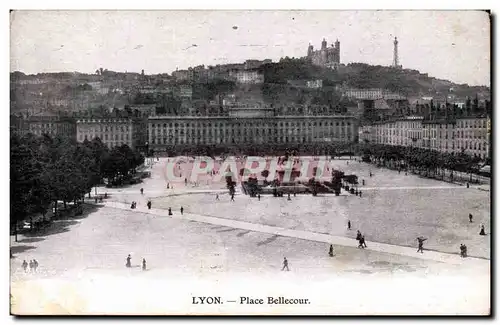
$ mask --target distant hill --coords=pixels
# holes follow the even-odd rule
[[[480,86],[469,86],[466,84],[457,84],[450,81],[434,78],[425,73],[421,73],[417,70],[403,69],[395,69],[391,67],[370,65],[362,63],[351,63],[347,65],[343,65],[336,71],[312,65],[311,63],[304,59],[284,58],[280,62],[267,64],[261,67],[261,70],[264,74],[266,84],[286,84],[287,80],[308,79],[323,79],[323,86],[330,87],[340,86],[342,87],[366,89],[371,88],[380,88],[385,89],[403,94],[407,96],[430,96],[443,97],[453,93],[456,97],[463,97],[467,96],[472,97],[478,94],[482,97],[489,97],[490,91],[488,87]]]

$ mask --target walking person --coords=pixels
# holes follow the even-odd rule
[[[332,257],[334,256],[333,245],[330,245],[329,252],[329,256]]]
[[[287,271],[289,271],[288,262],[287,258],[285,257],[284,256],[283,265],[282,271],[285,270],[285,267]]]
[[[259,193],[258,195],[258,199],[260,202],[261,197]]]
[[[418,244],[418,248],[417,252],[419,252],[423,253],[423,242],[428,239],[421,237],[417,237]]]
[[[480,233],[479,234],[484,236],[485,234],[486,236],[484,225],[485,224],[481,224]]]
[[[152,204],[150,200],[149,200],[148,199],[147,206],[150,211]]]
[[[362,235],[359,240],[359,243],[358,248],[366,248],[367,246],[366,244],[364,235]]]
[[[471,220],[473,220],[473,216],[470,212],[469,214],[469,221],[470,223],[474,222]]]
[[[140,189],[141,195],[143,195],[144,189],[142,188]]]
[[[234,198],[234,194],[231,194],[231,201],[235,202],[233,201],[235,201]]]
[[[33,259],[33,267],[35,272],[37,272],[38,265],[39,265],[37,260],[35,259]]]
[[[180,209],[181,215],[183,215],[184,208],[183,210],[183,208],[182,205]]]
[[[358,229],[357,231],[356,240],[359,241],[361,239],[362,235],[360,231]]]
[[[146,262],[145,258],[143,258],[142,263],[142,270],[145,271],[146,269]]]
[[[348,230],[351,230],[351,224],[350,220],[348,220],[347,225]]]
[[[216,194],[216,201],[219,201],[219,194]]]
[[[25,273],[26,271],[27,273],[28,262],[27,264],[26,260],[23,260],[22,266]]]
[[[126,259],[126,267],[129,268],[131,267],[131,256],[129,253]]]
[[[29,265],[30,272],[33,272],[34,266],[33,260],[30,260]]]

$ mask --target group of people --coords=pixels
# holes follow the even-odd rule
[[[31,261],[30,259],[29,264],[24,259],[22,265],[24,272],[27,272],[28,270],[28,265],[29,267],[30,272],[36,272],[37,270],[38,265],[39,265],[37,260],[35,259],[32,260]]]
[[[124,265],[128,268],[132,267],[131,262],[131,256],[129,253],[126,259],[126,265]],[[144,257],[142,260],[142,270],[145,271],[146,269],[146,261]]]
[[[367,248],[364,235],[358,230],[357,232],[356,239],[359,243],[358,248]],[[350,228],[350,222],[349,220],[348,225]]]
[[[467,246],[463,244],[461,244],[460,247],[460,256],[463,258],[467,257]]]

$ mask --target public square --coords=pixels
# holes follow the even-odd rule
[[[488,313],[481,307],[489,305],[490,236],[479,236],[479,224],[484,224],[488,234],[490,229],[490,194],[486,189],[447,183],[404,174],[351,160],[334,160],[333,165],[348,173],[353,173],[366,180],[362,197],[343,192],[339,197],[327,194],[315,196],[301,194],[288,199],[263,195],[260,200],[242,194],[239,183],[234,203],[230,201],[224,181],[213,183],[206,177],[197,186],[180,180],[172,183],[165,179],[165,157],[153,164],[150,177],[142,183],[119,189],[98,188],[98,194],[108,193],[110,197],[97,206],[91,198],[83,216],[69,220],[58,220],[44,233],[20,235],[17,243],[12,239],[11,279],[12,311],[19,313],[73,314],[84,313],[142,313],[146,314],[225,313],[278,312],[265,305],[258,309],[230,309],[225,305],[210,309],[191,305],[191,295],[236,294],[242,295],[274,292],[308,292],[318,286],[332,301],[321,300],[310,306],[280,306],[280,312],[307,313],[327,310],[332,313],[388,312],[409,313]],[[36,274],[23,272],[21,263],[36,258],[41,266]],[[368,247],[360,250],[354,238],[358,229],[366,236]],[[416,236],[427,237],[424,254],[416,253]],[[458,254],[460,243],[468,245],[470,258],[461,259]],[[280,272],[284,255],[290,262],[290,272]],[[125,257],[132,255],[132,268],[125,268]],[[334,245],[334,257],[328,257],[328,242]],[[140,264],[143,257],[147,262],[147,272],[141,271]],[[128,208],[133,200],[139,205],[135,211]],[[152,200],[152,210],[145,207],[148,199]],[[171,206],[174,216],[170,217],[165,212]],[[473,224],[468,221],[468,213],[474,214]],[[351,221],[353,230],[347,230],[347,219]],[[363,290],[361,299],[353,290]],[[380,300],[382,289],[387,299]],[[184,207],[184,215],[180,215],[180,206]]]

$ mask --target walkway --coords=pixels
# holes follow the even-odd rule
[[[163,209],[154,209],[149,210],[145,207],[139,206],[134,210],[130,210],[130,205],[125,203],[115,202],[105,202],[104,207],[133,211],[140,213],[146,213],[161,217],[167,217],[188,220],[233,228],[294,238],[350,247],[357,247],[358,243],[355,239],[307,231],[296,230],[264,225],[229,219],[199,215],[190,213],[185,213],[181,217],[180,212],[175,211],[173,216],[168,216],[168,211]],[[471,257],[464,259],[458,255],[433,251],[425,251],[425,253],[416,253],[416,247],[409,247],[380,243],[372,242],[368,241],[368,250],[429,260],[458,265],[464,264],[485,265],[490,263],[489,260]]]

